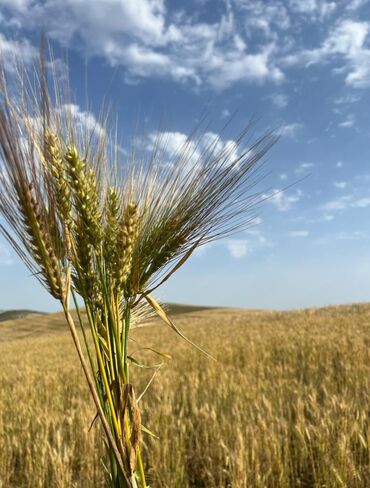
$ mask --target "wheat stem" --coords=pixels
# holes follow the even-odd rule
[[[146,483],[146,479],[144,469],[143,461],[142,459],[140,445],[137,449],[137,460],[139,469],[139,473],[141,482],[142,488],[146,488],[147,487]]]
[[[123,474],[126,473],[125,472],[117,446],[109,426],[106,420],[105,415],[100,404],[100,400],[97,393],[86,362],[83,353],[74,321],[65,303],[62,303],[63,308],[67,323],[70,329],[73,341],[79,357],[80,362],[82,367],[91,393],[105,432],[112,450],[115,454],[116,460]],[[129,484],[129,481],[126,477],[126,480]]]
[[[99,366],[99,370],[103,380],[107,397],[109,404],[110,408],[110,412],[112,416],[113,424],[118,438],[121,438],[121,428],[118,421],[112,397],[111,393],[111,389],[108,381],[99,343],[96,333],[94,323],[89,306],[90,305],[86,304],[86,310],[89,322],[90,322],[94,342]]]

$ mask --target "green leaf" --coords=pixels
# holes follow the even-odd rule
[[[143,425],[141,425],[141,430],[145,433],[149,435],[154,438],[159,440],[160,438],[150,430]]]
[[[215,357],[214,357],[199,346],[194,343],[183,334],[175,325],[169,318],[166,313],[157,301],[152,296],[148,294],[149,295],[145,295],[145,298],[149,304],[161,319],[173,330],[182,338],[209,358],[213,359],[213,360],[217,361]]]
[[[164,363],[160,363],[153,365],[147,365],[142,363],[132,356],[128,355],[127,358],[133,363],[137,366],[144,369],[155,369],[162,365]]]
[[[170,360],[172,357],[171,355],[165,352],[159,351],[156,350],[150,347],[143,347],[138,349],[137,348],[136,352],[143,351],[143,350],[147,350],[151,351],[160,356]]]

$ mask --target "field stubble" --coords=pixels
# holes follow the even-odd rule
[[[150,486],[175,488],[198,487],[282,487],[351,487],[365,488],[370,486],[370,305],[354,305],[284,313],[219,309],[199,311],[177,316],[176,323],[194,341],[203,346],[220,360],[216,363],[207,359],[164,327],[156,324],[133,331],[132,338],[140,340],[140,344],[171,354],[173,359],[161,369],[142,401],[143,424],[160,437],[160,442],[144,433],[144,454]],[[101,430],[97,423],[87,432],[95,414],[70,337],[58,315],[46,317],[34,316],[0,324],[0,488],[87,488],[104,486],[101,470]],[[153,370],[131,368],[135,383],[143,389]],[[153,362],[153,357],[142,353],[137,355],[142,361]],[[131,350],[137,345],[132,341]]]

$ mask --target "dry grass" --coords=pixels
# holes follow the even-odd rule
[[[370,386],[370,305],[341,307],[286,313],[228,310],[206,310],[178,316],[176,322],[191,339],[204,346],[221,360],[218,364],[206,359],[158,324],[133,331],[133,337],[142,344],[173,354],[172,367],[163,367],[143,401],[143,424],[161,435],[160,443],[145,435],[144,455],[150,486],[178,488],[195,487],[368,487],[370,478],[370,429],[369,424]],[[86,385],[81,380],[80,368],[72,342],[59,315],[47,317],[37,316],[0,324],[0,484],[1,488],[76,487],[87,488],[104,486],[100,461],[102,445],[98,423],[89,434],[86,429],[95,413]],[[150,375],[150,370],[139,373],[135,368],[133,382],[143,386]]]

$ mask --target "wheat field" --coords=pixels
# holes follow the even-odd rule
[[[218,358],[217,363],[206,358],[157,322],[135,330],[132,336],[131,351],[135,351],[136,339],[141,344],[171,354],[170,364],[162,367],[142,401],[143,424],[154,433],[160,433],[160,442],[144,433],[144,456],[150,488],[223,487],[370,487],[370,305],[353,305],[288,312],[251,311],[223,309],[197,310],[175,316],[176,324],[193,340]],[[0,488],[103,487],[101,439],[102,433],[97,421],[88,431],[95,414],[68,331],[60,314],[34,315],[0,323]],[[131,367],[133,382],[143,389],[153,371]],[[149,353],[139,356],[143,362],[154,362]]]

